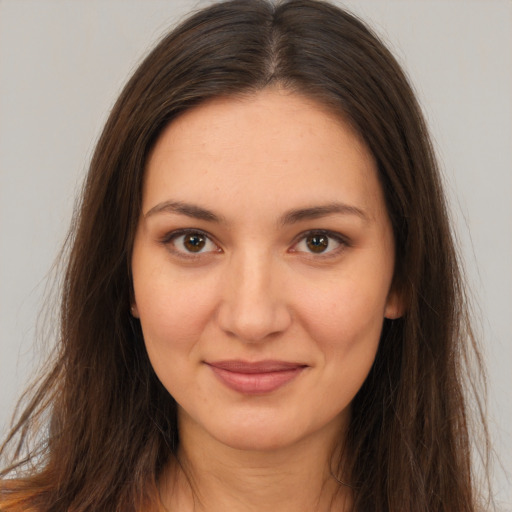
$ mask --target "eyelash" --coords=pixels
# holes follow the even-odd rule
[[[290,252],[301,252],[316,259],[319,258],[328,258],[338,256],[345,248],[350,246],[350,244],[346,237],[343,236],[339,233],[327,230],[317,229],[309,230],[301,233],[297,236]],[[312,251],[299,251],[295,249],[301,242],[306,243],[307,237],[326,237],[328,240],[327,251],[315,253]],[[336,242],[339,246],[329,250],[329,245],[331,245],[331,241]]]
[[[169,233],[161,240],[161,243],[174,253],[183,258],[194,259],[211,252],[218,253],[223,251],[208,233],[199,229],[179,229],[181,230],[176,230]],[[200,252],[195,253],[191,251],[181,250],[177,249],[175,243],[177,239],[183,236],[187,236],[188,235],[198,235],[216,246],[219,250]]]
[[[294,253],[303,253],[316,259],[321,258],[327,258],[336,256],[347,247],[351,246],[349,241],[339,233],[327,230],[315,229],[317,230],[310,230],[300,233],[295,239],[289,252]],[[192,259],[198,258],[205,254],[223,252],[211,235],[204,231],[199,229],[192,229],[188,228],[174,231],[167,234],[160,242],[175,254],[181,257]],[[199,251],[196,253],[189,251],[177,249],[175,243],[178,238],[188,235],[197,235],[204,238],[207,242],[214,244],[218,249],[214,251]],[[328,238],[326,251],[315,253],[312,251],[300,251],[295,248],[302,242],[306,243],[306,238],[315,236]],[[332,241],[336,242],[339,246],[332,249],[328,249]]]

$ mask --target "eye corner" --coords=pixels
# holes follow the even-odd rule
[[[326,258],[338,256],[342,251],[351,245],[348,239],[340,233],[323,229],[310,229],[299,234],[295,239],[292,245],[288,250],[289,253],[296,254],[302,254],[310,258]],[[311,240],[311,244],[307,242],[309,237]],[[300,247],[302,243],[304,247]]]
[[[219,254],[223,253],[223,250],[214,238],[208,233],[201,229],[195,228],[180,228],[169,232],[158,241],[173,255],[183,259],[193,259],[204,258],[210,255]],[[187,245],[186,236],[199,238],[193,243],[198,245]],[[181,243],[179,238],[182,238]],[[193,250],[197,248],[199,250]]]

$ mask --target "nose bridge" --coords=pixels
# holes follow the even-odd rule
[[[264,339],[270,335],[279,333],[286,329],[290,321],[290,317],[285,300],[280,289],[279,269],[272,254],[267,253],[263,250],[257,251],[252,248],[233,254],[229,267],[226,272],[230,275],[226,276],[222,303],[219,312],[219,319],[222,329],[246,342],[256,342]]]

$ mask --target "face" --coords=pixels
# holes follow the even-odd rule
[[[340,430],[350,415],[350,403],[367,376],[376,354],[384,318],[400,316],[399,298],[391,289],[394,265],[393,236],[372,154],[346,124],[312,101],[282,90],[268,89],[248,97],[213,100],[183,114],[163,132],[148,160],[143,191],[143,204],[132,255],[134,295],[133,314],[140,319],[149,358],[161,382],[178,403],[180,427],[233,447],[264,450],[289,445],[331,429]]]

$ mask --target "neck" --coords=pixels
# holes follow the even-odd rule
[[[270,450],[242,450],[219,443],[211,437],[203,436],[198,440],[193,426],[187,425],[186,429],[181,429],[180,449],[177,458],[172,460],[162,479],[162,497],[167,509],[188,512],[257,512],[316,512],[347,511],[350,500],[349,488],[342,486],[333,476],[331,466],[335,447],[339,438],[340,427],[337,423],[327,427],[327,431],[318,432],[291,445]]]

